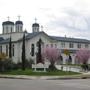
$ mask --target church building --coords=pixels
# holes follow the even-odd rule
[[[40,31],[40,26],[39,24],[35,22],[36,23],[32,24],[32,33],[28,33],[28,32],[23,30],[23,22],[20,20],[16,21],[15,23],[9,20],[2,23],[2,34],[0,34],[0,53],[5,53],[9,58],[9,45],[10,39],[11,37],[12,46],[11,50],[12,54],[12,60],[17,63],[17,62],[21,61],[22,57],[21,59],[22,53],[22,46],[23,36],[25,33],[25,47],[26,59],[29,60],[31,59],[35,61],[36,59],[37,47],[38,49],[37,45],[38,41],[42,40],[43,43],[41,45],[42,48],[47,47],[54,47],[61,51],[60,52],[62,57],[62,62],[58,62],[57,64],[63,63],[61,64],[66,64],[66,58],[67,58],[65,54],[64,55],[64,50],[68,50],[72,59],[71,63],[73,64],[78,63],[75,59],[75,52],[80,49],[84,49],[85,48],[90,50],[90,40],[85,39],[73,38],[64,37],[56,36],[51,36],[47,34],[43,31]]]

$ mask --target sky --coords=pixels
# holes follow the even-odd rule
[[[32,32],[32,25],[35,21],[35,18],[37,18],[37,23],[41,24],[40,25],[40,30],[42,31],[42,30],[46,32],[48,35],[57,36],[64,36],[74,38],[80,38],[89,39],[90,41],[90,0],[0,0],[0,33],[2,33],[2,23],[3,21],[7,21],[9,19],[7,18],[9,15],[10,19],[9,20],[14,22],[18,20],[18,16],[21,16],[20,19],[24,24],[24,30],[27,30],[28,32]],[[42,29],[41,27],[42,25],[43,27]]]

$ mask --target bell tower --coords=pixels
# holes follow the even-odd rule
[[[18,21],[15,22],[15,32],[23,32],[23,23],[20,19],[20,16],[18,16]]]
[[[8,20],[2,23],[3,30],[3,34],[6,34],[14,32],[14,22],[10,21],[10,17],[8,17]]]
[[[40,24],[36,23],[37,19],[35,17],[35,23],[33,24],[32,25],[32,32],[35,33],[39,32],[39,25]]]

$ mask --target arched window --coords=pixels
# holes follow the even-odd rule
[[[12,54],[14,57],[14,45],[13,43],[12,50]]]
[[[74,46],[74,45],[71,41],[69,44],[69,48],[73,48]]]
[[[2,46],[0,46],[0,53],[2,53]]]
[[[18,33],[19,31],[19,25],[17,27],[18,29]]]
[[[77,48],[81,48],[81,43],[78,43],[77,46]]]
[[[22,26],[20,26],[20,31],[22,31]]]
[[[12,26],[11,28],[11,33],[12,31]]]
[[[6,54],[8,57],[8,45],[6,45]]]
[[[8,31],[8,26],[6,26],[6,30]]]
[[[31,44],[31,56],[34,56],[34,44]]]
[[[4,29],[4,25],[3,28],[3,33],[5,33]]]

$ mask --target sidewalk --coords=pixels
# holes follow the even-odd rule
[[[90,78],[90,72],[86,72],[88,73],[83,73],[79,75],[72,75],[58,76],[35,76],[21,75],[4,75],[0,74],[0,78],[4,78],[17,79],[22,79],[33,80],[37,79],[46,80],[57,80],[62,79],[60,80],[73,79],[85,79]]]

